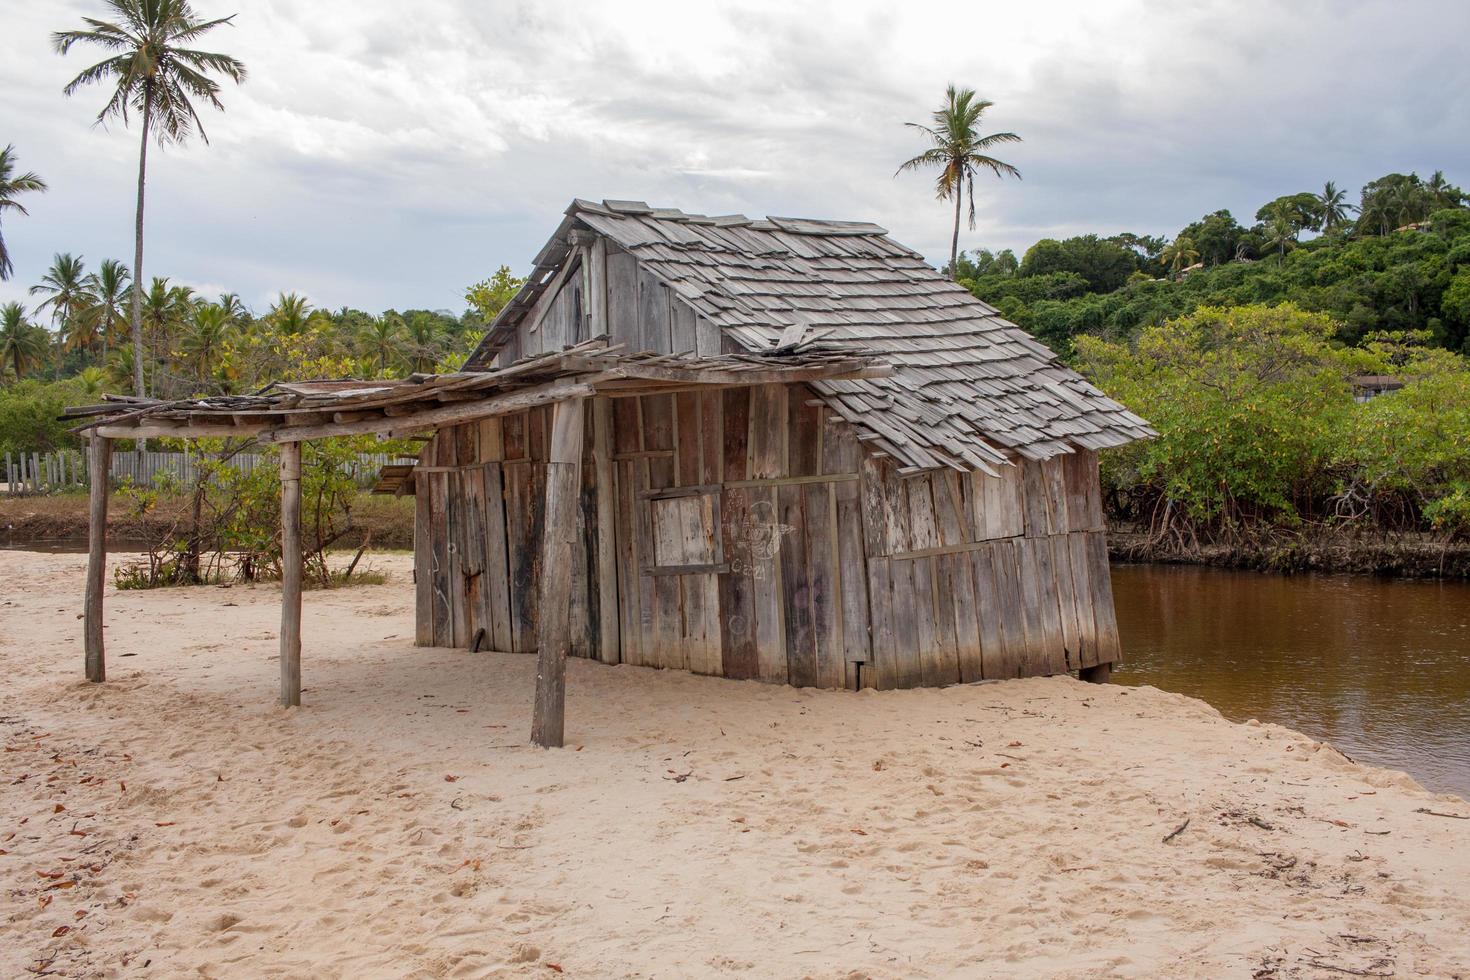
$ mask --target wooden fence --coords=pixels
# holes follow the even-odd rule
[[[11,496],[51,493],[89,487],[90,475],[86,453],[76,450],[64,450],[47,453],[6,453],[4,463],[5,491]],[[110,476],[113,484],[151,485],[158,474],[169,474],[185,483],[192,483],[198,478],[199,456],[188,453],[144,452],[134,451],[112,453]],[[392,454],[359,454],[352,464],[352,476],[359,487],[370,487],[376,480],[379,469],[388,463],[416,461]],[[227,464],[238,471],[251,472],[259,465],[276,466],[275,457],[243,453],[230,458]]]

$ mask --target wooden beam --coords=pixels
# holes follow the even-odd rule
[[[597,497],[597,567],[599,598],[599,658],[603,663],[616,664],[621,662],[618,610],[618,591],[616,567],[616,516],[615,483],[611,434],[611,404],[607,398],[593,399],[593,456]]]
[[[582,397],[594,393],[590,386],[574,383],[553,383],[486,398],[480,401],[443,405],[407,416],[378,418],[349,423],[282,427],[260,434],[261,441],[282,443],[303,441],[330,437],[385,432],[396,438],[412,433],[515,412],[565,399]]]
[[[1079,677],[1084,682],[1103,684],[1110,682],[1112,666],[1112,662],[1102,662],[1093,666],[1080,668]]]
[[[585,406],[581,397],[557,402],[553,412],[550,454],[547,462],[538,623],[538,662],[531,742],[542,747],[561,747],[564,739],[565,665],[570,635],[572,551],[577,536],[576,511],[579,494]]]
[[[283,444],[280,450],[282,544],[282,603],[280,636],[281,702],[284,707],[300,706],[301,682],[300,674],[302,590],[301,467],[301,445],[297,442]]]
[[[103,594],[106,570],[106,528],[108,505],[111,440],[95,435],[88,439],[90,463],[90,508],[88,537],[89,549],[84,608],[84,641],[86,678],[91,682],[98,683],[105,681],[105,657],[103,627]]]

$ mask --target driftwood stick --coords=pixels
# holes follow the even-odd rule
[[[1192,818],[1186,818],[1183,823],[1167,835],[1162,842],[1166,844],[1181,834],[1190,824]]]

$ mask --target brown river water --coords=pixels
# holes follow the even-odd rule
[[[1286,726],[1327,741],[1357,761],[1407,771],[1430,790],[1470,797],[1470,583],[1400,580],[1330,574],[1289,576],[1191,566],[1135,564],[1113,566],[1112,576],[1125,661],[1113,675],[1118,683],[1153,686],[1203,699],[1234,721],[1257,718]],[[0,548],[61,552],[85,551],[85,542],[15,542],[0,538]]]
[[[1232,720],[1258,719],[1287,726],[1327,742],[1359,762],[1406,771],[1431,791],[1456,793],[1470,800],[1470,583],[1399,580],[1324,574],[1288,576],[1202,567],[1115,564],[1112,575],[1125,662],[1112,676],[1120,683],[1153,686],[1206,700]]]

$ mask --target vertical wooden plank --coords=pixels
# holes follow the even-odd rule
[[[279,653],[281,676],[281,704],[285,707],[299,706],[301,702],[301,623],[303,567],[301,513],[301,445],[298,441],[280,444],[281,515],[282,527],[282,599]]]
[[[885,519],[883,464],[871,455],[863,453],[859,463],[860,479],[858,485],[863,553],[866,567],[867,613],[869,624],[869,657],[861,677],[862,685],[883,689],[895,687],[893,666],[897,656],[891,608],[891,577],[887,543],[888,534]]]
[[[668,289],[650,273],[640,267],[638,274],[638,284],[639,350],[666,353],[672,352],[672,343],[670,333],[670,299]]]
[[[678,354],[697,354],[696,315],[693,309],[676,297],[671,297],[670,309],[671,317],[670,329],[671,337],[671,352]]]
[[[832,508],[834,593],[839,607],[837,619],[840,635],[840,657],[848,665],[844,670],[844,686],[859,687],[860,676],[856,665],[868,663],[871,656],[868,575],[864,551],[865,534],[860,481],[842,481],[832,485]],[[823,446],[823,472],[830,474],[859,472],[864,455],[852,426],[829,412],[825,415]]]
[[[1070,528],[1070,520],[1068,512],[1066,478],[1064,456],[1054,456],[1040,463],[1046,493],[1048,518],[1047,533],[1053,535],[1067,533]]]
[[[1045,536],[1048,532],[1047,492],[1040,462],[1028,459],[1021,462],[1023,489],[1024,534],[1028,537]]]
[[[959,681],[968,682],[983,679],[983,666],[972,560],[970,552],[939,556],[937,561],[942,586],[952,597],[950,604]],[[967,537],[965,524],[966,508],[960,485],[963,475],[955,471],[941,471],[931,477],[939,537],[942,545],[949,546],[965,543]]]
[[[434,646],[433,625],[433,579],[431,494],[427,474],[420,472],[414,475],[415,490],[414,551],[415,617],[415,644],[419,646]],[[432,447],[426,444],[420,454],[419,466],[431,465]]]
[[[599,234],[585,254],[586,272],[588,333],[589,337],[605,336],[609,330],[607,268],[607,240]]]
[[[701,472],[698,482],[711,485],[724,483],[724,432],[723,413],[724,391],[715,390],[699,392]]]
[[[953,595],[948,582],[942,576],[941,563],[932,556],[911,560],[915,592],[914,596],[920,648],[919,652],[924,686],[938,686],[956,682],[959,678],[954,622]],[[933,479],[928,474],[903,480],[909,504],[911,547],[916,550],[941,546],[934,511]]]
[[[544,747],[561,747],[564,738],[565,662],[572,627],[570,605],[572,552],[576,545],[576,510],[579,493],[585,408],[580,398],[556,403],[545,479],[546,493],[543,508],[545,523],[539,590],[538,661],[531,742]]]
[[[727,487],[721,495],[721,540],[724,559],[731,567],[731,572],[718,576],[722,671],[725,677],[744,679],[760,677],[760,668],[756,640],[755,580],[749,531],[752,527],[748,490]],[[721,482],[747,479],[749,472],[748,447],[751,392],[749,388],[732,388],[712,395],[720,400],[721,432]]]
[[[84,666],[87,679],[98,684],[105,680],[104,608],[104,591],[106,572],[106,533],[109,491],[109,482],[105,475],[109,471],[112,440],[94,435],[87,439],[93,478],[89,491],[88,557],[84,606]]]
[[[635,352],[641,348],[638,306],[638,273],[637,262],[630,253],[608,245],[606,260],[607,288],[608,332],[613,343],[626,345],[628,351]]]
[[[843,647],[841,606],[836,555],[838,529],[834,525],[835,504],[832,484],[819,483],[796,487],[802,494],[802,508],[805,525],[805,561],[814,651],[813,686],[833,689],[847,686],[847,667]]]
[[[509,600],[511,619],[511,650],[524,654],[535,649],[537,630],[536,585],[539,579],[539,548],[543,527],[543,512],[536,500],[536,466],[528,460],[503,463],[509,582]]]
[[[723,353],[721,343],[721,333],[717,325],[707,317],[696,315],[694,325],[696,352],[700,357],[712,357]]]
[[[1079,667],[1088,667],[1099,663],[1098,637],[1094,604],[1090,558],[1087,542],[1087,532],[1075,532],[1066,536],[1073,578],[1074,596],[1078,626]]]
[[[599,397],[593,400],[593,468],[596,498],[597,528],[596,542],[599,627],[598,655],[602,662],[612,664],[620,663],[616,541],[616,491],[612,453],[612,408],[609,398]],[[598,238],[597,245],[603,244],[604,239]]]
[[[431,498],[430,503],[431,598],[430,609],[433,646],[452,646],[453,639],[450,565],[449,475],[443,471],[424,474]],[[445,466],[443,460],[452,454],[451,438],[447,430],[439,430],[430,443],[432,466]]]
[[[1056,601],[1059,608],[1063,645],[1066,652],[1066,670],[1076,670],[1080,668],[1080,631],[1078,623],[1076,596],[1070,551],[1067,534],[1061,534],[1050,537],[1053,557],[1053,568],[1056,584]]]
[[[627,459],[617,463],[615,480],[616,490],[616,553],[618,561],[618,600],[620,641],[622,662],[637,665],[649,663],[642,653],[643,633],[643,587],[640,527],[636,517],[639,505],[636,495],[643,469],[638,459]],[[638,398],[612,400],[613,428],[612,437],[614,454],[633,453],[641,450],[642,440]]]
[[[506,490],[502,462],[489,462],[484,465],[485,497],[485,540],[486,584],[483,589],[488,605],[492,650],[509,653],[515,649],[511,596],[512,589],[508,547],[506,504]]]
[[[1037,668],[1048,674],[1066,673],[1068,668],[1060,609],[1058,598],[1060,587],[1053,557],[1052,540],[1050,536],[1026,539],[1026,545],[1033,552],[1038,578],[1040,615],[1043,645],[1041,663]]]
[[[753,538],[751,560],[754,588],[756,647],[760,678],[769,682],[785,683],[789,678],[786,638],[782,552],[789,545],[787,524],[781,520],[780,500],[776,488],[751,488],[748,492],[750,505],[748,534]],[[760,385],[750,389],[748,450],[750,479],[772,479],[786,475],[788,426],[787,410],[788,388],[783,385]]]
[[[703,456],[699,396],[697,392],[690,391],[674,394],[674,424],[675,474],[677,486],[692,486],[702,483]]]
[[[923,669],[921,654],[926,637],[920,633],[921,609],[932,610],[932,599],[927,578],[922,580],[915,572],[913,560],[892,559],[889,566],[891,620],[895,639],[892,665],[882,672],[890,680],[893,687],[904,688],[923,685]],[[905,486],[891,462],[883,465],[885,516],[888,534],[888,554],[898,554],[912,549],[910,530],[910,511]],[[916,595],[922,586],[923,596]]]
[[[999,677],[1010,678],[1025,676],[1027,641],[1026,620],[1016,539],[999,539],[991,545],[992,564],[995,580],[995,607],[1000,622],[1001,644],[999,660]]]
[[[1096,663],[1116,663],[1121,661],[1121,644],[1116,622],[1116,616],[1110,578],[1110,568],[1104,532],[1086,532],[1085,538],[1089,561],[1089,580],[1097,638]]]
[[[1043,590],[1035,545],[1036,539],[1026,538],[1015,541],[1022,610],[1024,616],[1026,643],[1021,669],[1024,676],[1033,676],[1044,673],[1046,664],[1045,641],[1045,630],[1042,618],[1042,598]]]
[[[999,679],[1009,676],[1005,638],[1003,632],[1003,614],[999,604],[1003,601],[1000,584],[997,579],[994,558],[995,545],[991,544],[970,553],[976,601],[976,614],[980,636],[981,674],[983,679]]]
[[[686,666],[685,651],[682,639],[681,585],[678,576],[653,576],[644,582],[653,596],[652,627],[655,635],[654,648],[657,654],[657,666],[682,669]],[[675,450],[675,395],[641,396],[644,444],[646,450]],[[647,477],[646,489],[662,489],[677,485],[676,459],[668,456],[649,456],[643,460]],[[650,524],[651,536],[646,539],[652,550],[658,529]],[[646,515],[650,512],[649,502],[640,498],[640,511]]]
[[[775,489],[780,524],[794,529],[789,536],[781,535],[779,545],[780,595],[780,611],[784,626],[787,681],[794,686],[815,686],[817,671],[815,638],[806,552],[806,522],[802,487],[787,485]]]

